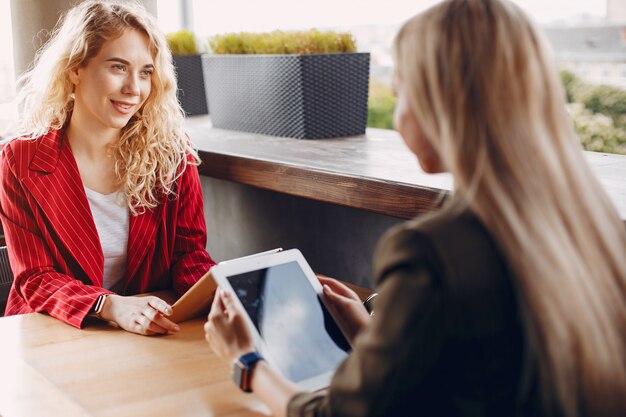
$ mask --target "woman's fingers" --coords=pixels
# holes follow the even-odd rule
[[[151,297],[148,301],[148,303],[138,311],[133,323],[133,331],[142,334],[156,334],[173,333],[179,331],[179,326],[165,317],[163,311],[171,311],[171,307],[163,301],[155,297]]]
[[[353,299],[345,296],[335,291],[333,288],[326,284],[324,284],[323,288],[324,294],[334,302],[345,304],[349,302],[353,301]]]
[[[151,307],[148,307],[142,311],[134,321],[139,326],[135,326],[135,330],[139,328],[139,333],[144,334],[155,334],[174,333],[180,330],[179,329],[178,325],[165,318],[160,312],[158,312]]]
[[[143,315],[140,315],[135,321],[135,332],[146,335],[153,334],[161,334],[168,333],[167,329],[163,328]]]
[[[233,299],[232,294],[222,289],[220,289],[221,297],[222,302],[225,308],[225,310],[228,314],[230,318],[238,314],[238,308]]]
[[[171,306],[164,301],[157,297],[149,297],[148,300],[148,305],[154,309],[162,314],[167,316],[171,315],[173,311]]]
[[[177,332],[180,330],[179,326],[175,323],[168,319],[159,312],[157,312],[155,316],[152,317],[151,321],[150,330],[157,332],[164,333],[172,333]],[[160,329],[164,330],[161,332],[158,330]]]
[[[330,286],[335,284],[337,281],[331,278],[322,276],[317,276],[319,281],[323,285],[325,284]]]
[[[219,287],[215,292],[214,298],[209,312],[208,319],[210,320],[219,316],[223,315],[223,310],[224,312],[225,307],[222,300],[221,294],[221,290]]]
[[[335,293],[343,295],[344,297],[360,301],[360,299],[354,291],[344,284],[334,279],[325,277],[321,277],[317,276],[323,286],[326,285],[332,289]]]
[[[143,335],[152,335],[178,332],[180,329],[178,325],[165,317],[172,314],[172,308],[169,304],[157,297],[152,296],[146,297],[128,296],[130,297],[115,296],[111,296],[109,305],[110,313],[110,320],[114,322],[122,328],[128,331]]]
[[[337,298],[337,295],[328,284],[323,284],[323,291],[326,296],[334,300],[335,299]]]
[[[209,314],[207,323],[204,326],[205,338],[212,349],[219,357],[231,359],[235,359],[243,354],[253,350],[253,343],[252,338],[244,318],[236,304],[233,296],[222,289],[218,289]]]

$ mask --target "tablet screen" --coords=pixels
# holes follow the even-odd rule
[[[345,357],[350,347],[297,262],[294,261],[246,273],[231,276],[227,278],[262,338],[277,367],[288,379],[297,382],[328,372],[332,372]]]

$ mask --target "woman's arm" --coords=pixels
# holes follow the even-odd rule
[[[214,352],[220,357],[234,364],[235,361],[245,354],[254,351],[253,339],[242,313],[233,302],[232,295],[218,288],[214,298],[205,328],[205,337]],[[271,409],[273,416],[285,416],[288,402],[294,395],[300,391],[298,387],[269,366],[265,361],[258,361],[254,367],[251,383],[252,391],[261,398],[264,403]]]
[[[301,391],[297,386],[273,369],[264,361],[259,361],[255,367],[252,377],[252,390],[269,408],[273,416],[278,417],[286,416],[288,403],[295,395]]]
[[[3,150],[0,160],[0,210],[11,266],[15,279],[15,290],[21,301],[8,306],[7,314],[17,314],[35,311],[47,313],[75,327],[80,327],[99,296],[111,292],[101,288],[87,285],[71,276],[58,271],[56,267],[55,257],[61,257],[56,247],[49,247],[43,237],[33,210],[36,204],[15,174],[16,158],[9,143]],[[71,215],[71,213],[61,213],[58,215]]]
[[[7,314],[16,314],[32,312],[46,312],[52,316],[80,329],[100,295],[108,295],[101,315],[103,319],[114,322],[126,330],[141,334],[152,334],[174,332],[179,327],[165,318],[172,310],[165,302],[155,297],[122,297],[100,287],[88,285],[72,276],[61,272],[57,269],[62,262],[63,256],[55,246],[49,246],[43,236],[51,231],[42,230],[33,211],[37,203],[30,199],[28,190],[23,188],[23,184],[15,174],[15,157],[9,144],[3,151],[0,161],[0,211],[12,269],[15,277],[15,294],[12,295]],[[58,213],[69,216],[73,213]]]
[[[174,251],[171,269],[174,290],[180,295],[184,293],[208,271],[215,263],[206,251],[207,235],[203,209],[204,205],[201,185],[197,167],[193,165],[188,165],[179,180],[178,195],[179,200],[175,234]]]
[[[414,392],[428,392],[427,375],[432,368],[447,336],[446,310],[442,291],[435,285],[431,276],[422,269],[407,266],[393,270],[379,288],[376,316],[362,330],[350,355],[339,367],[327,392],[304,393],[265,363],[258,363],[253,373],[252,389],[270,408],[275,415],[312,416],[349,415],[354,417],[393,415],[394,407],[400,406],[399,399],[414,397]],[[206,340],[216,354],[232,363],[244,354],[254,350],[251,336],[242,315],[232,301],[232,296],[220,289],[214,300],[205,329]]]

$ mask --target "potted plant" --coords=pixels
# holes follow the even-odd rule
[[[356,46],[351,34],[311,30],[304,32],[276,32],[261,34],[242,33],[213,36],[210,40],[212,54],[203,56],[205,63],[205,79],[208,98],[211,103],[211,119],[214,127],[280,136],[311,139],[365,134],[367,119],[367,108],[370,53],[356,53]]]
[[[173,60],[177,75],[178,86],[177,96],[186,115],[193,115],[208,114],[208,106],[205,89],[203,63],[200,53],[197,40],[195,36],[192,32],[186,30],[183,30],[165,35],[172,54]]]

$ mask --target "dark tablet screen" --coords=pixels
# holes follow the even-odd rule
[[[295,382],[302,381],[324,373],[333,371],[345,357],[350,347],[297,262],[293,261],[287,263],[242,274],[230,276],[228,280],[264,341],[266,346],[280,371],[289,379]]]

